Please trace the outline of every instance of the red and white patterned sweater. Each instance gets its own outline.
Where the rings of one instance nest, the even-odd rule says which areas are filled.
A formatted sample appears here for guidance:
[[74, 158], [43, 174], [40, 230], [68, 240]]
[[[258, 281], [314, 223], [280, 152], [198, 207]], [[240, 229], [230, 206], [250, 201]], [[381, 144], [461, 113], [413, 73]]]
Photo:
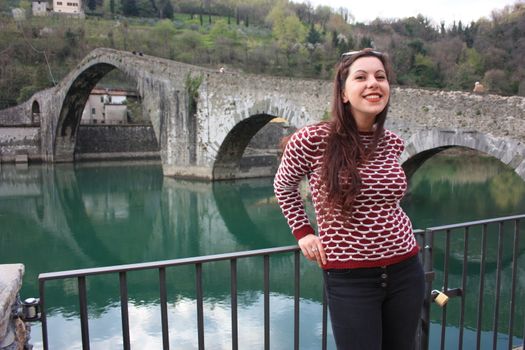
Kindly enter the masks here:
[[[320, 181], [322, 159], [329, 130], [328, 123], [321, 123], [302, 128], [292, 135], [287, 145], [274, 181], [275, 195], [293, 233], [297, 240], [315, 232], [305, 212], [304, 204], [298, 188], [302, 178], [306, 175], [308, 180], [317, 219], [318, 233], [327, 256], [327, 264], [322, 268], [355, 268], [384, 266], [399, 262], [418, 253], [418, 247], [413, 234], [410, 220], [400, 206], [400, 202], [407, 188], [406, 176], [398, 160], [404, 148], [403, 140], [386, 129], [372, 157], [358, 166], [362, 182], [360, 193], [356, 196], [351, 215], [339, 208], [329, 211], [324, 207], [322, 198], [326, 198], [326, 185]], [[364, 145], [372, 143], [373, 133], [361, 133], [360, 136]]]

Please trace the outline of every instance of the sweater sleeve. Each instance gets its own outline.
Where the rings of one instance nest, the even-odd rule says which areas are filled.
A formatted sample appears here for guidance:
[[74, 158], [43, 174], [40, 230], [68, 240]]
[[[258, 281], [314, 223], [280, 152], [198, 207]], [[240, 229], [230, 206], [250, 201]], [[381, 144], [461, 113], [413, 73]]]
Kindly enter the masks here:
[[309, 138], [309, 133], [307, 128], [303, 128], [292, 135], [292, 136], [287, 144], [274, 180], [274, 192], [283, 213], [291, 229], [293, 234], [297, 240], [309, 234], [314, 234], [314, 230], [306, 214], [304, 203], [299, 190], [300, 181], [311, 171], [312, 163], [312, 156], [315, 152], [315, 146]]

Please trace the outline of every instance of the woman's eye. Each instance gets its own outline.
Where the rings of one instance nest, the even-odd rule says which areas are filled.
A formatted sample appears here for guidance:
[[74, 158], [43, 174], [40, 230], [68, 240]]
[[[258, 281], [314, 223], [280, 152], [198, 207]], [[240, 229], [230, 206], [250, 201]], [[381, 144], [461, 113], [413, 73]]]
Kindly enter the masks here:
[[384, 76], [377, 76], [376, 79], [379, 80], [384, 80], [387, 78]]

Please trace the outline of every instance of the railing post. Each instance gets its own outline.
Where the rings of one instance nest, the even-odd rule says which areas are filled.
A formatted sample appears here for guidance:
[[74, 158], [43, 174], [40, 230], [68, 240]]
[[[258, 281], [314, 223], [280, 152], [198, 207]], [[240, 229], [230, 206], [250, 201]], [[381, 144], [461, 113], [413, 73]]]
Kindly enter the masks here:
[[232, 350], [238, 350], [238, 307], [237, 292], [238, 294], [237, 287], [237, 260], [232, 258], [230, 262], [231, 278], [231, 316], [232, 346]]
[[48, 350], [49, 348], [48, 342], [47, 321], [45, 305], [45, 280], [41, 279], [39, 279], [39, 295], [40, 303], [41, 319], [43, 350]]
[[[426, 277], [425, 284], [425, 296], [423, 304], [421, 321], [422, 320], [420, 343], [420, 350], [427, 350], [429, 346], [430, 320], [430, 309], [432, 301], [431, 290], [432, 292], [432, 279]], [[433, 245], [433, 232], [427, 229], [424, 233], [423, 246], [423, 265], [425, 276], [432, 276], [427, 273], [431, 273], [433, 268], [433, 253], [432, 249]]]
[[270, 288], [269, 286], [270, 274], [269, 259], [269, 255], [265, 254], [264, 257], [264, 293], [263, 291], [264, 297], [264, 350], [270, 350], [270, 297], [269, 292]]
[[327, 332], [328, 314], [327, 297], [325, 289], [323, 285], [322, 298], [322, 350], [327, 350]]
[[460, 319], [459, 328], [460, 326], [458, 337], [459, 347], [458, 345], [458, 350], [462, 350], [463, 348], [464, 331], [465, 321], [465, 306], [466, 308], [465, 296], [467, 289], [468, 262], [469, 238], [469, 227], [467, 226], [464, 231], [463, 259], [462, 264], [463, 264], [461, 288], [463, 295], [461, 299]]
[[[516, 290], [518, 269], [519, 245], [519, 232], [520, 234], [519, 225], [520, 220], [516, 220], [514, 227], [513, 243], [512, 266], [511, 289], [510, 301], [509, 330], [509, 338], [507, 350], [511, 350], [513, 345], [512, 343], [514, 323], [515, 312], [514, 311], [516, 303]], [[525, 324], [522, 335], [522, 339], [525, 339]]]
[[476, 333], [476, 349], [479, 350], [481, 341], [482, 322], [483, 310], [484, 294], [485, 272], [485, 268], [487, 245], [487, 222], [482, 227], [481, 249], [480, 274], [480, 280], [479, 284], [478, 297]]
[[299, 334], [300, 330], [300, 255], [298, 250], [294, 254], [294, 271], [295, 269], [294, 278], [294, 283], [295, 287], [294, 292], [294, 349], [299, 350], [300, 340]]
[[[443, 280], [442, 291], [447, 294], [448, 290], [448, 278], [450, 250], [451, 230], [447, 229], [445, 232], [445, 249], [443, 271]], [[446, 326], [447, 312], [447, 308], [445, 304], [441, 310], [441, 350], [445, 350]]]
[[161, 320], [162, 334], [163, 346], [163, 350], [169, 350], [169, 334], [168, 323], [167, 304], [167, 300], [166, 277], [166, 270], [164, 266], [159, 269], [159, 280], [160, 298]]
[[493, 322], [493, 349], [497, 349], [498, 333], [499, 316], [500, 304], [500, 300], [502, 277], [503, 236], [503, 222], [500, 222], [498, 228], [498, 244], [496, 264], [497, 264], [496, 271], [496, 282], [494, 303]]
[[121, 313], [122, 330], [123, 342], [123, 346], [124, 350], [130, 350], [130, 341], [129, 324], [128, 301], [128, 296], [127, 283], [126, 272], [119, 272], [120, 288]]
[[196, 294], [197, 312], [198, 334], [198, 346], [199, 350], [204, 350], [204, 322], [203, 299], [202, 276], [202, 263], [195, 264], [196, 272]]
[[80, 303], [80, 314], [81, 328], [82, 346], [83, 350], [90, 350], [89, 335], [89, 329], [88, 316], [87, 301], [86, 280], [85, 276], [79, 276], [78, 279], [79, 303]]

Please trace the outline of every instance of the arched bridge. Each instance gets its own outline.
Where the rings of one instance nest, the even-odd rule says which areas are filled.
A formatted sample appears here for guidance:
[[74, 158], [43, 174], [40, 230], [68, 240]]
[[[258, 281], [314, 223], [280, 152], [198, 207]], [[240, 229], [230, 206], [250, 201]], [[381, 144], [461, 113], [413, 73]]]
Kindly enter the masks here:
[[[73, 162], [78, 129], [83, 109], [91, 90], [103, 76], [113, 69], [119, 69], [136, 82], [138, 92], [141, 98], [144, 114], [150, 117], [160, 148], [164, 175], [210, 179], [225, 179], [238, 177], [241, 157], [246, 146], [259, 129], [275, 117], [284, 118], [290, 126], [297, 128], [317, 121], [330, 110], [331, 83], [326, 81], [264, 76], [208, 69], [150, 56], [109, 49], [96, 49], [84, 58], [56, 87], [39, 92], [24, 104], [16, 107], [18, 119], [13, 123], [12, 112], [0, 111], [0, 125], [34, 122], [35, 113], [40, 117], [40, 150], [42, 159], [51, 162]], [[525, 180], [525, 97], [506, 97], [465, 93], [393, 88], [390, 113], [387, 126], [405, 138], [407, 145], [403, 158], [407, 172], [411, 173], [428, 158], [445, 148], [460, 146], [475, 149], [493, 156], [512, 167]]]

